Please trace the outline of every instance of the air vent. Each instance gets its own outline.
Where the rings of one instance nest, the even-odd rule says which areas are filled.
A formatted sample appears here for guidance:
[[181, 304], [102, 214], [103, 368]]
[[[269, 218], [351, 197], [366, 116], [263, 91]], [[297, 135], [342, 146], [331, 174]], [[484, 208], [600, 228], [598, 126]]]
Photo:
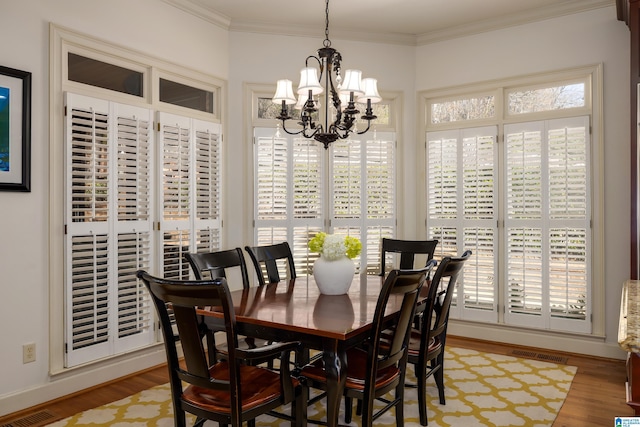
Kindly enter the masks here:
[[535, 352], [522, 350], [514, 350], [510, 353], [514, 356], [540, 360], [548, 362], [552, 362], [560, 364], [567, 364], [568, 358], [566, 357]]
[[28, 415], [22, 418], [16, 419], [7, 424], [0, 425], [0, 427], [34, 427], [46, 425], [58, 417], [47, 411], [39, 411], [39, 412]]

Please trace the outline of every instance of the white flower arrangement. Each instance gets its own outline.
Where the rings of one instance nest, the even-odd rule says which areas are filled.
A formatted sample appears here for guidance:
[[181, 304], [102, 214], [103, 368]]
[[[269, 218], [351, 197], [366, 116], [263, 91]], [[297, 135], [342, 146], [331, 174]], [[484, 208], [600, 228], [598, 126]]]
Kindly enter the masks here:
[[323, 232], [318, 232], [309, 242], [308, 246], [311, 251], [321, 253], [324, 258], [328, 260], [336, 260], [344, 256], [352, 259], [360, 254], [362, 247], [360, 240], [351, 236], [344, 237], [339, 235], [327, 234]]

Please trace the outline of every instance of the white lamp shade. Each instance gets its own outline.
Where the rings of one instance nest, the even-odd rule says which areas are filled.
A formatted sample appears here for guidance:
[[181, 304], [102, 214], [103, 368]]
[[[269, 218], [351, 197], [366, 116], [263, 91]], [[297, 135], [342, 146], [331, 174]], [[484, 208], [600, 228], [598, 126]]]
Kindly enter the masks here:
[[281, 104], [283, 100], [287, 104], [295, 104], [296, 100], [293, 93], [292, 86], [292, 81], [287, 79], [277, 80], [277, 85], [276, 92], [273, 98], [272, 97], [273, 102]]
[[322, 86], [320, 85], [317, 70], [318, 69], [310, 67], [306, 67], [301, 70], [300, 75], [300, 81], [297, 92], [300, 95], [308, 95], [310, 89], [312, 91], [312, 95], [316, 95], [322, 93], [324, 90]]
[[364, 94], [358, 97], [357, 102], [362, 103], [367, 103], [368, 98], [372, 103], [376, 103], [381, 101], [382, 99], [378, 92], [377, 87], [377, 80], [373, 78], [366, 78], [362, 80]]
[[361, 74], [362, 74], [360, 70], [346, 70], [345, 75], [344, 81], [342, 83], [340, 90], [341, 93], [348, 93], [353, 92], [356, 97], [364, 93], [362, 89], [361, 82]]

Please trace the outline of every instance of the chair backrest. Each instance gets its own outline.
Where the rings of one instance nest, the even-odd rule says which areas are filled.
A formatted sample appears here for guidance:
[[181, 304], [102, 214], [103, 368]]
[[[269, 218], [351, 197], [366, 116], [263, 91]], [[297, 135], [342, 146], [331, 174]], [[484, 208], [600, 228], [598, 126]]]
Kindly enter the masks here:
[[[157, 278], [144, 271], [138, 271], [137, 275], [145, 284], [149, 290], [161, 321], [169, 370], [174, 410], [181, 408], [182, 382], [211, 390], [213, 393], [221, 391], [228, 393], [232, 396], [240, 396], [240, 383], [239, 364], [236, 360], [235, 350], [238, 344], [234, 309], [225, 277], [204, 281], [186, 281]], [[199, 318], [195, 309], [200, 306], [220, 306], [224, 314], [229, 355], [229, 380], [212, 379], [209, 370], [210, 363], [203, 344]], [[167, 305], [171, 305], [175, 318], [184, 358], [184, 367], [180, 366], [176, 342], [173, 338], [173, 332]], [[232, 412], [240, 411], [238, 399], [231, 399]]]
[[472, 251], [468, 250], [458, 257], [444, 257], [439, 263], [430, 285], [428, 296], [424, 303], [424, 313], [422, 317], [422, 322], [421, 329], [423, 336], [421, 340], [421, 350], [420, 354], [426, 354], [427, 349], [431, 337], [439, 336], [446, 332], [451, 302], [456, 284], [461, 273], [465, 262], [471, 257]]
[[295, 266], [292, 253], [289, 245], [286, 241], [278, 244], [251, 247], [246, 245], [245, 249], [249, 255], [255, 268], [260, 286], [270, 283], [276, 283], [280, 281], [279, 264], [284, 266], [280, 268], [286, 269], [288, 279], [295, 279], [296, 275]]
[[241, 247], [233, 249], [204, 253], [186, 253], [185, 256], [192, 268], [196, 279], [200, 280], [218, 278], [227, 278], [228, 274], [227, 269], [238, 268], [242, 279], [243, 287], [247, 288], [250, 286], [247, 267]]
[[[431, 268], [431, 265], [422, 269], [414, 270], [391, 270], [387, 276], [377, 301], [371, 333], [367, 343], [367, 375], [365, 381], [365, 393], [371, 394], [366, 398], [372, 403], [373, 391], [376, 378], [382, 370], [394, 365], [404, 372], [407, 359], [408, 343], [416, 306], [422, 287]], [[387, 329], [383, 322], [387, 305], [390, 298], [402, 298], [402, 303], [394, 328]], [[380, 352], [380, 344], [383, 330], [385, 330], [385, 341], [389, 348], [385, 344], [385, 351]]]
[[381, 252], [381, 275], [386, 275], [386, 263], [387, 253], [400, 253], [400, 261], [399, 266], [393, 268], [404, 269], [416, 269], [414, 263], [417, 254], [421, 254], [426, 255], [425, 267], [431, 259], [433, 259], [438, 240], [406, 240], [383, 238]]

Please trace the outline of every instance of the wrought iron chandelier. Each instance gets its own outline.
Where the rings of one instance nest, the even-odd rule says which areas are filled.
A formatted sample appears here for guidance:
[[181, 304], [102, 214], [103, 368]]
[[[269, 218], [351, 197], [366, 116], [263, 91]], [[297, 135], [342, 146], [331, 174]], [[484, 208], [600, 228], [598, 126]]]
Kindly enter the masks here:
[[[341, 74], [342, 55], [332, 47], [329, 38], [329, 0], [326, 0], [325, 19], [325, 38], [322, 48], [318, 49], [317, 56], [309, 55], [300, 74], [300, 80], [297, 91], [298, 101], [293, 94], [292, 81], [287, 79], [278, 80], [273, 102], [281, 104], [282, 108], [277, 118], [282, 121], [282, 127], [285, 132], [292, 135], [302, 134], [306, 138], [312, 138], [324, 144], [325, 150], [335, 140], [348, 138], [352, 133], [363, 134], [369, 130], [372, 121], [378, 117], [373, 114], [372, 104], [382, 101], [377, 89], [377, 80], [372, 78], [361, 79], [361, 70], [345, 70], [344, 81]], [[302, 126], [301, 130], [291, 131], [286, 128], [286, 121], [294, 118], [288, 113], [288, 105], [292, 105], [301, 110], [298, 124]], [[355, 125], [356, 117], [360, 112], [356, 107], [356, 103], [366, 104], [366, 111], [360, 118], [367, 121], [366, 130], [358, 131]], [[321, 103], [313, 97], [324, 93], [323, 112], [319, 117], [321, 123], [317, 123], [314, 117]], [[317, 61], [318, 68], [308, 66], [311, 59]], [[324, 79], [324, 86], [320, 83]]]

